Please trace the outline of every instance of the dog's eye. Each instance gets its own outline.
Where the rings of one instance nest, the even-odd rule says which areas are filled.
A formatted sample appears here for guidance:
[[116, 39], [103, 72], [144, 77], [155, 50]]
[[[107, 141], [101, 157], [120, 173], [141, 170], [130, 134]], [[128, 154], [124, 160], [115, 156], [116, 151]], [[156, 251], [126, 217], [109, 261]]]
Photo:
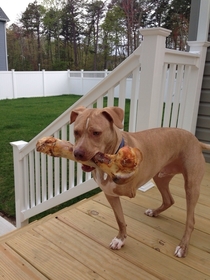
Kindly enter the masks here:
[[93, 135], [96, 136], [98, 136], [102, 133], [98, 131], [97, 131], [93, 131]]
[[79, 136], [79, 131], [75, 130], [74, 132], [74, 136], [77, 137]]

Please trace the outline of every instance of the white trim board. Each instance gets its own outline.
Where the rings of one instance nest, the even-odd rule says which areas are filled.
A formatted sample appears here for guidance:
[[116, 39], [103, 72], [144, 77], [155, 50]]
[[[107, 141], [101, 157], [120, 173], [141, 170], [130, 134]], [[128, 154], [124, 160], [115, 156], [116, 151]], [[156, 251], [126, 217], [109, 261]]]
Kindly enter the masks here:
[[0, 236], [1, 236], [12, 231], [16, 229], [16, 227], [0, 216]]

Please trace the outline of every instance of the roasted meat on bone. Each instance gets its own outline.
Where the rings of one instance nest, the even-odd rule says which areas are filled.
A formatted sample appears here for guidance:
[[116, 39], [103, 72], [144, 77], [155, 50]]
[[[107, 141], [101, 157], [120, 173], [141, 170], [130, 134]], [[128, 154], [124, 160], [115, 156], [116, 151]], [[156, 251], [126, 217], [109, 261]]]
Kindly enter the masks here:
[[125, 146], [120, 149], [117, 154], [112, 155], [99, 152], [90, 160], [85, 162], [76, 160], [73, 153], [73, 145], [69, 141], [61, 140], [52, 136], [44, 137], [39, 140], [36, 145], [36, 151], [55, 157], [61, 157], [76, 161], [86, 165], [92, 167], [91, 170], [98, 167], [104, 172], [108, 174], [114, 181], [119, 184], [123, 184], [128, 179], [133, 176], [140, 162], [141, 155], [140, 151], [136, 148], [132, 148], [128, 146]]

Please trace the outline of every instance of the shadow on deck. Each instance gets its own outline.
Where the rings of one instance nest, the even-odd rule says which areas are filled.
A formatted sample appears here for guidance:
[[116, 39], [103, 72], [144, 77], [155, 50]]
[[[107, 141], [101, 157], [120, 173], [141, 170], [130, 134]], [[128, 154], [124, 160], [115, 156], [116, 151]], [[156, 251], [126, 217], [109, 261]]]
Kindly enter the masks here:
[[82, 201], [53, 215], [48, 216], [21, 229], [15, 231], [0, 238], [0, 278], [7, 279], [57, 279], [65, 280], [84, 279], [120, 279], [145, 279], [210, 279], [210, 164], [207, 164], [207, 169], [202, 184], [200, 197], [196, 209], [196, 222], [189, 249], [188, 255], [185, 259], [180, 259], [173, 256], [174, 250], [183, 234], [186, 214], [185, 207], [185, 195], [181, 176], [176, 176], [171, 183], [171, 191], [176, 203], [169, 209], [156, 218], [151, 218], [144, 215], [144, 210], [149, 207], [157, 207], [160, 203], [160, 194], [155, 187], [144, 193], [140, 191], [134, 199], [122, 198], [122, 203], [128, 227], [128, 237], [125, 245], [121, 250], [113, 251], [108, 248], [108, 244], [117, 233], [117, 225], [113, 213], [108, 204], [103, 193]]

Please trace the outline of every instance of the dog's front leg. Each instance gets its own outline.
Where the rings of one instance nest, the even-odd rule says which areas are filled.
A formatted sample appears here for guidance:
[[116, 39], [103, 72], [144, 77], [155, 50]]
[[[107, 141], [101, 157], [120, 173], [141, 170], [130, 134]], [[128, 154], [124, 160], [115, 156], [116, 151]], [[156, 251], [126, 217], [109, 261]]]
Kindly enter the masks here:
[[119, 231], [118, 235], [111, 241], [110, 246], [111, 249], [117, 250], [121, 249], [124, 245], [126, 237], [126, 225], [122, 208], [121, 204], [120, 199], [119, 197], [110, 196], [105, 194], [107, 199], [109, 202], [114, 212], [117, 223], [118, 223]]

